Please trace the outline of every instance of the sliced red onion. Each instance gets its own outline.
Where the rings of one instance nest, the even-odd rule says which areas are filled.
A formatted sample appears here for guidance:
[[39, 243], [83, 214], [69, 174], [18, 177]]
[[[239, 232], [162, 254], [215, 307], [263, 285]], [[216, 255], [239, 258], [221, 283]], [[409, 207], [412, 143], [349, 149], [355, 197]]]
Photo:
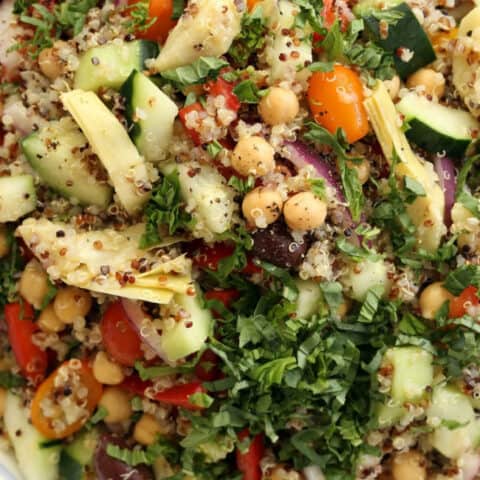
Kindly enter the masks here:
[[453, 206], [455, 202], [456, 182], [455, 166], [452, 160], [448, 157], [435, 157], [434, 166], [439, 178], [441, 188], [444, 194], [445, 201], [444, 222], [448, 228], [452, 223], [451, 212]]
[[126, 314], [131, 324], [138, 333], [141, 339], [161, 358], [166, 362], [170, 364], [164, 351], [162, 345], [162, 338], [154, 326], [150, 317], [144, 313], [139, 303], [122, 297], [121, 302]]
[[283, 148], [287, 158], [299, 169], [309, 165], [313, 166], [321, 179], [322, 177], [330, 187], [334, 189], [337, 198], [340, 202], [344, 202], [345, 200], [342, 189], [337, 180], [330, 164], [324, 159], [302, 142], [296, 141], [297, 142], [286, 143]]
[[305, 477], [306, 480], [325, 480], [325, 477], [320, 467], [318, 466], [312, 466], [314, 465], [304, 468], [303, 473]]

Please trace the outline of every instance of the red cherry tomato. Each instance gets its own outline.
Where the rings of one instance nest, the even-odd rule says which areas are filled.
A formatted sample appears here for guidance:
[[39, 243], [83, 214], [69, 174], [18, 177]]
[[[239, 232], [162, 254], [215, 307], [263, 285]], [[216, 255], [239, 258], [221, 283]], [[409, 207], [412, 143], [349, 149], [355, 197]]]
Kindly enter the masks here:
[[101, 332], [104, 345], [108, 353], [119, 363], [126, 366], [133, 366], [137, 360], [141, 359], [144, 355], [141, 346], [141, 341], [137, 332], [132, 326], [120, 301], [117, 301], [109, 305], [102, 318], [100, 325]]
[[480, 303], [480, 301], [477, 295], [478, 289], [474, 286], [470, 286], [465, 288], [462, 293], [458, 296], [449, 301], [449, 318], [457, 318], [461, 317], [467, 313], [467, 308], [470, 306], [478, 306]]
[[[238, 470], [243, 473], [243, 480], [262, 480], [262, 472], [260, 466], [261, 459], [263, 458], [264, 452], [264, 444], [262, 435], [258, 433], [252, 440], [247, 452], [243, 453], [238, 449], [236, 451], [236, 462]], [[244, 429], [238, 434], [238, 438], [242, 440], [248, 437], [249, 433], [248, 429]]]
[[44, 379], [48, 364], [48, 356], [46, 352], [33, 343], [32, 335], [40, 329], [34, 321], [34, 311], [30, 304], [23, 302], [22, 304], [18, 303], [13, 303], [5, 305], [5, 319], [7, 324], [9, 341], [20, 369], [23, 376], [29, 379], [33, 384], [37, 384]]
[[227, 109], [237, 112], [239, 109], [241, 104], [237, 96], [233, 92], [235, 85], [234, 83], [228, 82], [221, 77], [219, 77], [214, 81], [208, 82], [205, 86], [205, 90], [211, 95], [215, 97], [219, 96], [223, 96], [225, 99], [225, 105]]
[[193, 142], [197, 145], [201, 145], [201, 138], [199, 133], [193, 128], [188, 127], [186, 118], [189, 113], [194, 112], [203, 112], [204, 110], [203, 106], [198, 102], [193, 103], [184, 107], [179, 110], [179, 117], [181, 122], [187, 133], [191, 138]]

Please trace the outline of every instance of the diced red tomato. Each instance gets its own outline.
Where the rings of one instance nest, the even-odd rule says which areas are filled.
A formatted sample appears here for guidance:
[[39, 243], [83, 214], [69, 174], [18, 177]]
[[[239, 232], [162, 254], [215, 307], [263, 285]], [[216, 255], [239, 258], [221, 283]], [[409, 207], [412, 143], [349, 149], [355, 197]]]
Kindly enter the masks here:
[[202, 143], [201, 140], [200, 135], [195, 129], [187, 127], [186, 122], [186, 115], [194, 111], [199, 112], [205, 111], [203, 107], [198, 101], [193, 103], [184, 107], [179, 110], [179, 116], [180, 120], [186, 131], [196, 145], [200, 145]]
[[195, 368], [195, 374], [200, 380], [205, 381], [213, 381], [221, 377], [222, 373], [219, 367], [218, 368], [219, 359], [215, 353], [210, 350], [206, 350], [202, 355], [200, 359]]
[[34, 312], [33, 307], [24, 301], [22, 304], [18, 303], [13, 303], [5, 305], [5, 317], [8, 329], [8, 333], [9, 341], [14, 353], [16, 361], [20, 368], [22, 375], [30, 380], [33, 384], [37, 384], [44, 379], [48, 364], [48, 356], [46, 352], [33, 343], [32, 335], [40, 329], [34, 321]]
[[323, 3], [322, 16], [324, 20], [324, 25], [326, 28], [330, 28], [332, 26], [336, 19], [336, 17], [334, 5], [334, 0], [324, 0]]
[[[178, 407], [190, 410], [202, 410], [204, 407], [191, 403], [190, 396], [196, 393], [205, 393], [205, 390], [200, 382], [191, 382], [185, 384], [177, 385], [157, 393], [152, 398], [155, 400]], [[145, 392], [147, 388], [152, 387], [153, 383], [150, 381], [143, 381], [136, 375], [131, 375], [125, 379], [120, 386], [120, 387], [136, 395], [146, 396]]]
[[148, 3], [148, 10], [149, 16], [146, 23], [149, 23], [153, 18], [155, 21], [147, 30], [143, 30], [136, 32], [136, 36], [139, 38], [155, 41], [162, 43], [166, 40], [171, 29], [176, 25], [176, 21], [172, 20], [173, 10], [173, 0], [152, 0], [148, 1], [144, 0], [129, 0], [129, 5], [133, 5], [139, 3]]
[[205, 90], [211, 95], [215, 97], [219, 96], [223, 96], [225, 99], [225, 105], [227, 109], [237, 112], [239, 109], [241, 104], [237, 96], [233, 92], [235, 85], [234, 83], [228, 82], [221, 77], [219, 77], [214, 81], [208, 82], [205, 86]]
[[458, 296], [449, 301], [449, 318], [457, 318], [461, 317], [467, 313], [467, 309], [470, 305], [475, 307], [479, 305], [480, 301], [477, 294], [479, 290], [474, 286], [469, 286]]
[[[218, 265], [221, 260], [232, 255], [235, 249], [235, 248], [232, 244], [224, 243], [216, 243], [212, 246], [202, 245], [193, 258], [193, 262], [198, 268], [209, 269], [215, 271], [218, 269]], [[248, 257], [247, 260], [247, 264], [241, 272], [247, 275], [251, 275], [255, 273], [261, 273], [262, 269], [253, 262], [252, 258]]]
[[[237, 448], [236, 455], [236, 462], [238, 470], [243, 473], [243, 480], [261, 480], [262, 474], [260, 463], [264, 455], [264, 444], [262, 435], [260, 434], [254, 436], [250, 444], [248, 451], [243, 453]], [[244, 429], [238, 435], [238, 437], [241, 441], [249, 436], [249, 429]]]
[[120, 300], [110, 304], [102, 317], [100, 325], [103, 343], [108, 353], [119, 363], [126, 366], [133, 366], [137, 360], [143, 358], [143, 352], [141, 348], [141, 341], [137, 332], [130, 323], [130, 322]]

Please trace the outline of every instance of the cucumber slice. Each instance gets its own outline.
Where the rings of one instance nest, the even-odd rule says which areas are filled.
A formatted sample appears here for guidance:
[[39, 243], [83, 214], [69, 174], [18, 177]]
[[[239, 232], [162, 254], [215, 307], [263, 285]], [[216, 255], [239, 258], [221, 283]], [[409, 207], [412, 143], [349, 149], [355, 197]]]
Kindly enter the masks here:
[[308, 318], [318, 312], [322, 297], [318, 283], [311, 280], [303, 280], [299, 279], [295, 282], [298, 289], [298, 296], [296, 300], [296, 314], [297, 318]]
[[407, 413], [406, 409], [402, 405], [394, 404], [391, 405], [387, 403], [379, 405], [377, 412], [377, 422], [380, 429], [388, 428], [393, 426], [399, 422], [405, 415]]
[[150, 184], [147, 170], [144, 160], [139, 154], [123, 126], [111, 111], [107, 108], [96, 94], [92, 92], [85, 92], [81, 90], [74, 90], [61, 95], [61, 99], [65, 107], [71, 114], [82, 130], [89, 142], [93, 150], [98, 156], [108, 173], [115, 190], [121, 203], [129, 214], [137, 213], [148, 199], [149, 195], [142, 187]]
[[472, 140], [472, 131], [479, 131], [480, 125], [470, 113], [465, 111], [451, 108], [428, 100], [427, 98], [412, 92], [404, 96], [396, 106], [398, 110], [404, 117], [410, 128], [406, 132], [407, 138], [420, 147], [431, 153], [441, 153], [453, 157], [462, 157]]
[[[184, 294], [174, 296], [175, 302], [191, 315], [187, 321], [177, 322], [174, 327], [163, 332], [162, 337], [162, 348], [168, 360], [172, 362], [185, 357], [200, 350], [210, 332], [212, 317], [210, 311], [202, 307], [198, 295], [193, 296]], [[193, 322], [188, 328], [188, 322]]]
[[178, 113], [178, 109], [175, 103], [165, 94], [145, 75], [137, 71], [133, 71], [121, 88], [121, 92], [126, 101], [126, 116], [130, 126], [130, 135], [139, 151], [147, 161], [156, 162], [163, 160], [166, 156], [168, 147], [172, 138], [174, 121]]
[[407, 401], [411, 402], [419, 400], [423, 398], [428, 387], [430, 387], [433, 381], [433, 372], [432, 355], [428, 352], [418, 347], [397, 347], [388, 349], [385, 354], [384, 361], [393, 366], [393, 372], [391, 388], [391, 396], [396, 403], [401, 404]]
[[469, 398], [455, 387], [447, 385], [442, 385], [435, 388], [432, 397], [432, 401], [427, 413], [427, 418], [429, 423], [436, 426], [435, 430], [430, 437], [431, 445], [448, 458], [456, 459], [463, 455], [464, 453], [477, 447], [480, 439], [480, 430], [479, 421], [475, 419], [475, 414]]
[[84, 430], [79, 434], [75, 438], [69, 445], [65, 447], [64, 452], [70, 456], [73, 459], [82, 465], [89, 465], [92, 461], [93, 457], [98, 441], [100, 435], [97, 429], [93, 429], [89, 430]]
[[32, 211], [36, 209], [36, 194], [33, 177], [30, 175], [19, 175], [8, 177], [0, 177], [0, 223], [15, 221]]
[[29, 421], [29, 411], [23, 405], [22, 399], [8, 391], [6, 399], [4, 417], [5, 427], [6, 431], [13, 445], [18, 463], [25, 480], [58, 480], [59, 447], [41, 448], [41, 443], [47, 440], [33, 427]]
[[157, 43], [143, 40], [138, 40], [131, 42], [114, 42], [101, 46], [90, 49], [81, 57], [79, 65], [75, 75], [74, 84], [75, 89], [98, 91], [101, 87], [106, 88], [119, 89], [134, 69], [141, 71], [145, 69], [145, 60], [155, 58], [158, 54], [158, 48]]
[[46, 184], [63, 195], [84, 205], [96, 205], [105, 209], [112, 199], [112, 188], [108, 185], [99, 183], [95, 177], [89, 170], [83, 153], [87, 140], [70, 117], [61, 120], [49, 122], [41, 131], [32, 134], [23, 139], [21, 143], [23, 151], [29, 162]]
[[[401, 3], [395, 7], [370, 14], [364, 17], [365, 24], [373, 41], [387, 51], [393, 53], [396, 69], [401, 78], [404, 79], [422, 67], [429, 64], [435, 60], [436, 56], [430, 41], [423, 28], [418, 21], [415, 15], [406, 3]], [[388, 23], [388, 34], [386, 35], [381, 31], [380, 24], [382, 17], [392, 19]]]

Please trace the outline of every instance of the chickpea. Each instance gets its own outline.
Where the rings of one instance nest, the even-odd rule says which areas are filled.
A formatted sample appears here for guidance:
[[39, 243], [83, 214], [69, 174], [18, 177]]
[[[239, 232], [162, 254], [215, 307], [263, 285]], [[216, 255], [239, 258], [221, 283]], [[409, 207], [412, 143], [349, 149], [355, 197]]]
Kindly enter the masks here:
[[132, 414], [132, 409], [130, 399], [130, 395], [124, 390], [118, 387], [111, 386], [104, 389], [99, 405], [104, 407], [108, 413], [104, 420], [108, 423], [118, 423], [129, 419]]
[[299, 102], [294, 92], [288, 89], [276, 87], [271, 87], [267, 95], [262, 98], [258, 107], [259, 113], [265, 123], [272, 126], [291, 122], [297, 115], [299, 111]]
[[278, 219], [281, 213], [283, 205], [283, 201], [279, 192], [269, 187], [258, 187], [248, 192], [244, 198], [242, 204], [242, 211], [249, 224], [254, 225], [260, 228], [264, 228]]
[[21, 275], [19, 285], [19, 293], [26, 301], [33, 305], [36, 309], [40, 309], [49, 288], [48, 279], [46, 272], [41, 265], [36, 259], [32, 259], [25, 267], [25, 268]]
[[289, 471], [285, 469], [285, 468], [281, 466], [278, 466], [273, 469], [268, 478], [270, 480], [301, 480], [301, 478], [300, 474], [294, 471]]
[[422, 316], [427, 319], [432, 320], [437, 312], [446, 301], [454, 298], [452, 294], [446, 290], [441, 282], [436, 282], [429, 285], [420, 293], [419, 304]]
[[324, 223], [327, 212], [327, 206], [325, 202], [317, 197], [311, 192], [302, 192], [296, 194], [287, 200], [284, 206], [284, 215], [287, 225], [294, 230], [311, 230], [319, 227]]
[[[4, 257], [9, 253], [10, 249], [10, 244], [8, 236], [8, 233], [6, 228], [5, 225], [0, 225], [0, 258]], [[0, 111], [0, 115], [1, 117], [1, 113]]]
[[93, 363], [93, 373], [95, 378], [101, 383], [108, 385], [118, 385], [124, 380], [125, 376], [122, 367], [114, 361], [110, 360], [105, 352], [99, 351], [96, 356]]
[[162, 434], [163, 430], [162, 426], [158, 420], [152, 415], [148, 414], [143, 414], [139, 421], [136, 424], [134, 428], [133, 436], [136, 442], [145, 445], [150, 445], [154, 443], [157, 439], [158, 435]]
[[401, 84], [400, 79], [398, 75], [395, 75], [395, 76], [388, 80], [384, 80], [383, 82], [392, 100], [395, 100], [398, 96], [400, 89]]
[[370, 163], [367, 159], [363, 159], [361, 163], [349, 162], [347, 163], [349, 168], [354, 168], [357, 172], [358, 177], [359, 181], [362, 185], [366, 183], [370, 177], [370, 173], [371, 167]]
[[62, 75], [64, 68], [64, 63], [60, 57], [59, 50], [69, 45], [64, 42], [58, 40], [53, 47], [43, 49], [40, 53], [38, 59], [39, 66], [42, 73], [50, 80], [54, 80]]
[[434, 71], [433, 69], [426, 68], [422, 68], [410, 76], [406, 82], [408, 87], [417, 89], [420, 93], [424, 93], [425, 95], [429, 95], [435, 98], [441, 98], [445, 92], [445, 79], [442, 73]]
[[3, 417], [5, 410], [6, 398], [7, 394], [7, 390], [5, 389], [0, 387], [0, 418]]
[[392, 474], [393, 480], [426, 480], [427, 476], [426, 467], [426, 461], [424, 456], [419, 451], [410, 451], [396, 454], [392, 462]]
[[73, 323], [76, 318], [86, 316], [90, 310], [92, 305], [92, 299], [90, 293], [77, 287], [72, 287], [68, 286], [59, 290], [54, 300], [53, 305], [56, 314], [61, 321], [67, 324]]
[[240, 139], [233, 152], [232, 161], [232, 165], [235, 170], [242, 175], [247, 176], [249, 175], [262, 176], [273, 171], [275, 167], [274, 154], [274, 150], [270, 144], [263, 138], [258, 136], [248, 136]]
[[41, 330], [48, 333], [54, 333], [62, 331], [65, 327], [65, 323], [60, 320], [56, 314], [52, 302], [45, 308], [44, 308], [39, 317], [37, 322]]

